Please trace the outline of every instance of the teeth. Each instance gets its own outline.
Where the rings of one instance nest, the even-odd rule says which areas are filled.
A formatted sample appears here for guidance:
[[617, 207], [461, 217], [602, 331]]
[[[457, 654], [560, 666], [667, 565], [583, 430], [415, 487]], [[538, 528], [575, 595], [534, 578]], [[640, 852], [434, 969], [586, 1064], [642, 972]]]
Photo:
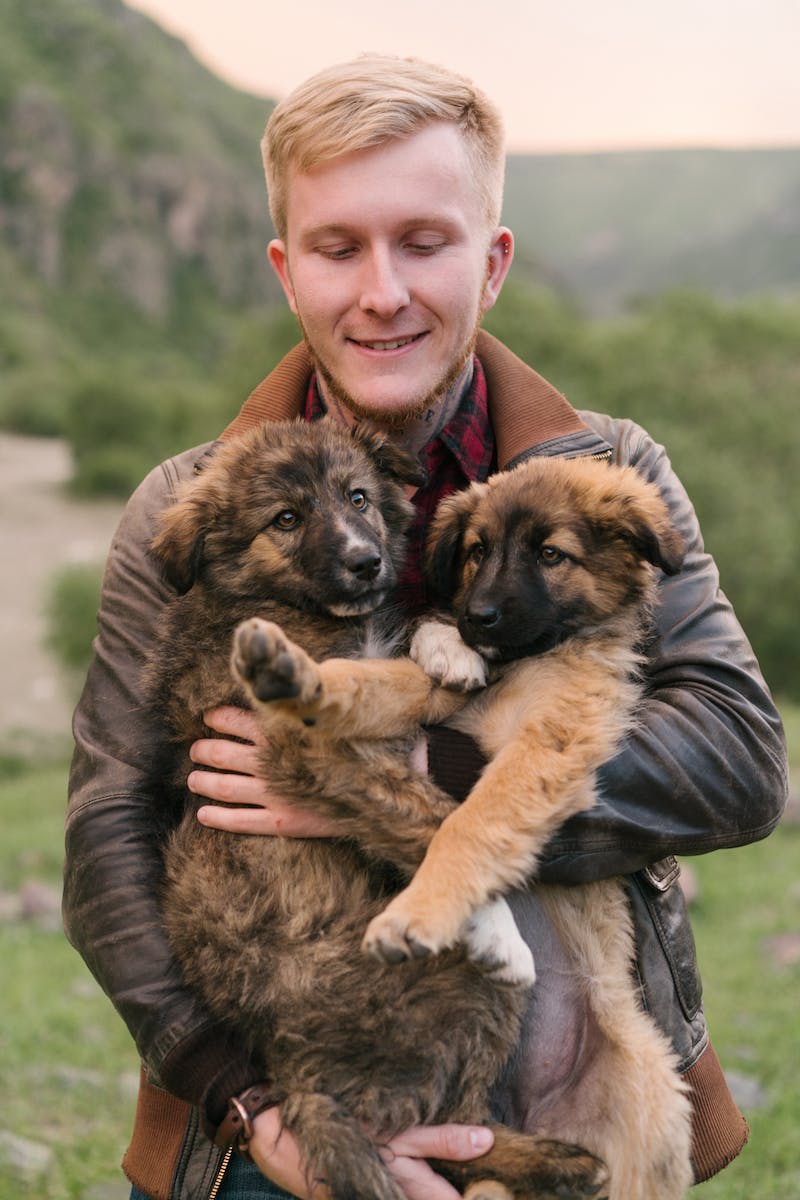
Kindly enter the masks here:
[[409, 344], [415, 340], [415, 335], [405, 338], [392, 341], [371, 342], [363, 341], [359, 343], [364, 347], [376, 350], [393, 350]]

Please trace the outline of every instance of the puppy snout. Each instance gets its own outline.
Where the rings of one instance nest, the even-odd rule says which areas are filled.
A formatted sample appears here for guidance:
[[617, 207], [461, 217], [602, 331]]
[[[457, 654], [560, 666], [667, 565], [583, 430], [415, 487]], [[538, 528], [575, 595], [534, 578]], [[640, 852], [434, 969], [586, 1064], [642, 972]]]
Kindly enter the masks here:
[[361, 582], [371, 582], [377, 578], [381, 569], [382, 563], [381, 555], [374, 549], [365, 547], [349, 553], [344, 559], [344, 567]]

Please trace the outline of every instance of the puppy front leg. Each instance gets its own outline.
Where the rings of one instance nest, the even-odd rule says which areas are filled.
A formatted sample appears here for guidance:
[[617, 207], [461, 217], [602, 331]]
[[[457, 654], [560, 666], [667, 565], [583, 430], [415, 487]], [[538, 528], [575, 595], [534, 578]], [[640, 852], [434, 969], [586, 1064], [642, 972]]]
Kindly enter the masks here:
[[592, 804], [593, 794], [584, 755], [543, 748], [538, 738], [519, 736], [490, 763], [464, 803], [448, 815], [432, 839], [424, 859], [410, 883], [368, 926], [362, 948], [387, 962], [439, 953], [464, 939], [464, 930], [472, 914], [489, 900], [529, 880], [545, 843], [567, 816]]

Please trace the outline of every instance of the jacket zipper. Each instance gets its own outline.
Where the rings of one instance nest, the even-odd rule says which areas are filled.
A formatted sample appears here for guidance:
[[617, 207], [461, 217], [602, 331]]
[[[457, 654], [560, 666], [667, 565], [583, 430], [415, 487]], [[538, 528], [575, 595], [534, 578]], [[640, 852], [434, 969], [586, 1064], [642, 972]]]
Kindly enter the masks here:
[[210, 1193], [207, 1200], [216, 1200], [220, 1188], [225, 1174], [233, 1153], [233, 1147], [229, 1146], [226, 1151]]

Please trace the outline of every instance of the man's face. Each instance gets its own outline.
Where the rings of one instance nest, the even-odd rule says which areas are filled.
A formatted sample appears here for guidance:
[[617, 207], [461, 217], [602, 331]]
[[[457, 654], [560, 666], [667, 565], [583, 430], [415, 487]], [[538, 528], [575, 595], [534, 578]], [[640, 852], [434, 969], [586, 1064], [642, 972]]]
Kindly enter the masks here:
[[488, 229], [478, 190], [473, 180], [461, 135], [453, 124], [435, 123], [406, 139], [340, 157], [289, 177], [287, 191], [288, 227], [286, 241], [272, 241], [268, 252], [291, 307], [298, 317], [322, 379], [323, 390], [359, 416], [369, 416], [385, 426], [399, 425], [421, 414], [456, 379], [471, 351], [479, 319], [496, 299], [511, 260], [512, 239], [508, 229]]

